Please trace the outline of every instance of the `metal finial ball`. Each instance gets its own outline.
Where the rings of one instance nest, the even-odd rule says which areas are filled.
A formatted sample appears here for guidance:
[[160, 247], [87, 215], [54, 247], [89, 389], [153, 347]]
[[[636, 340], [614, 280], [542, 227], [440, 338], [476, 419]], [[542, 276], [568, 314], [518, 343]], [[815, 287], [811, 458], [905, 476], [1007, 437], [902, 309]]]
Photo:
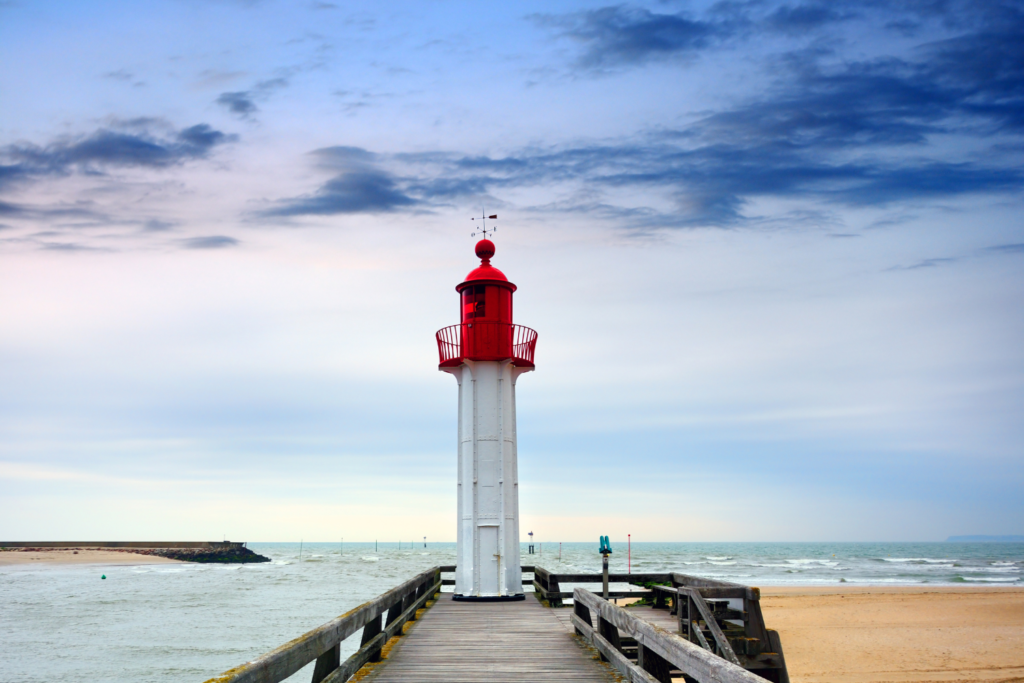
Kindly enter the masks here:
[[494, 256], [495, 250], [495, 245], [489, 239], [483, 239], [476, 244], [475, 251], [476, 255], [483, 260], [488, 260]]

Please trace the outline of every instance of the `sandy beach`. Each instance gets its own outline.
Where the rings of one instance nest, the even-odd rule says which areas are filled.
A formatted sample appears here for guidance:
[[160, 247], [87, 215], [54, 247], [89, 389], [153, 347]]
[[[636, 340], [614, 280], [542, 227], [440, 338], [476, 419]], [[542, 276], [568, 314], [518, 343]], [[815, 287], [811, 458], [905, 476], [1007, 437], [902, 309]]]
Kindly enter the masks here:
[[60, 565], [71, 564], [122, 565], [130, 566], [148, 564], [157, 564], [180, 563], [180, 561], [163, 557], [126, 552], [117, 550], [85, 549], [78, 550], [70, 549], [46, 549], [29, 551], [11, 550], [0, 552], [0, 566], [27, 565]]
[[972, 587], [937, 587], [763, 588], [761, 604], [767, 624], [780, 632], [792, 683], [844, 682], [848, 683], [990, 681], [1024, 681], [1024, 588]]

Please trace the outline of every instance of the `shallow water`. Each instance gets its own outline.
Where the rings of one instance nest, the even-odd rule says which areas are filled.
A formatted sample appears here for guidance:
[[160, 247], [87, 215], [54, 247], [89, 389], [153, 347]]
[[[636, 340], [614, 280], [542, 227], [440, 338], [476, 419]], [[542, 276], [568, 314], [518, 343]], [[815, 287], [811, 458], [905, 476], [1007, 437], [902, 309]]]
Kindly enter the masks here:
[[[252, 549], [272, 558], [273, 563], [254, 565], [144, 565], [135, 567], [61, 566], [0, 567], [0, 682], [19, 683], [76, 674], [94, 681], [201, 681], [263, 653], [389, 589], [428, 567], [455, 562], [455, 544], [436, 544], [410, 549], [410, 544], [354, 544], [303, 544], [300, 562], [300, 544], [249, 544]], [[630, 561], [625, 544], [613, 543], [611, 571], [656, 572], [669, 570], [755, 585], [882, 584], [1023, 585], [1024, 544], [868, 543], [655, 543], [633, 544]], [[523, 546], [523, 564], [536, 564], [557, 572], [598, 572], [601, 565], [596, 543], [561, 543], [551, 543], [535, 544], [537, 552], [530, 557]], [[356, 637], [343, 644], [343, 652], [355, 651]], [[292, 679], [307, 682], [312, 671], [304, 670]]]

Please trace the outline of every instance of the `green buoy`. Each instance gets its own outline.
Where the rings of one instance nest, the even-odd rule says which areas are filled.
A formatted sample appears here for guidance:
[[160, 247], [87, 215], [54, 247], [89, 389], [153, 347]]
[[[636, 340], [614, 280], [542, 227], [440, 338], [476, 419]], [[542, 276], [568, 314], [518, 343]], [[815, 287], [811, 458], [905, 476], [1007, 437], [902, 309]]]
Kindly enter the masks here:
[[101, 574], [101, 579], [105, 579], [104, 580], [107, 578], [105, 574], [103, 574], [102, 576]]

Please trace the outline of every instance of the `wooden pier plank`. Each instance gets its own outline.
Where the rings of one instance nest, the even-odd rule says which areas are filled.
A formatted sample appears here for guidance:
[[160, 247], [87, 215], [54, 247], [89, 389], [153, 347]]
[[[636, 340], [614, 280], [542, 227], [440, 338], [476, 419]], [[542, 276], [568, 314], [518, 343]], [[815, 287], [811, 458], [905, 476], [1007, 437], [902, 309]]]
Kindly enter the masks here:
[[492, 683], [568, 680], [590, 683], [608, 683], [615, 680], [609, 667], [595, 660], [592, 652], [576, 642], [560, 623], [554, 610], [543, 607], [533, 595], [527, 595], [526, 600], [506, 602], [465, 602], [452, 600], [451, 594], [442, 593], [439, 599], [392, 649], [387, 658], [364, 679], [375, 683], [448, 681], [454, 683], [486, 681]]

